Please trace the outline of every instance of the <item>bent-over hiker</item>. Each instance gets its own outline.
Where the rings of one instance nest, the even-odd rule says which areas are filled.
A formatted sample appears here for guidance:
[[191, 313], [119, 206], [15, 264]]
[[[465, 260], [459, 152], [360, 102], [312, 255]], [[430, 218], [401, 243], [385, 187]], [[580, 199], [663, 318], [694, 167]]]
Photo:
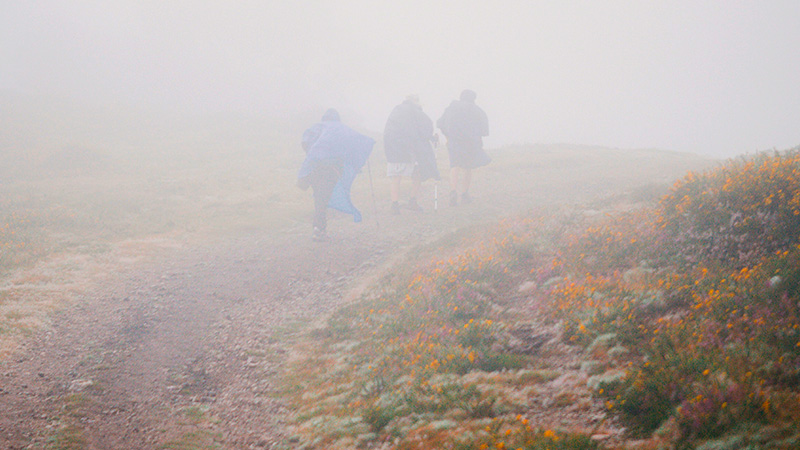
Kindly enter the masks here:
[[372, 138], [363, 135], [342, 124], [338, 112], [334, 109], [329, 109], [324, 114], [321, 121], [305, 131], [302, 137], [302, 147], [307, 154], [298, 173], [298, 186], [304, 190], [311, 186], [314, 198], [314, 210], [312, 240], [322, 241], [327, 239], [327, 208], [331, 207], [346, 213], [352, 214], [356, 223], [361, 221], [361, 212], [351, 203], [350, 190], [354, 178], [367, 161], [375, 142]]

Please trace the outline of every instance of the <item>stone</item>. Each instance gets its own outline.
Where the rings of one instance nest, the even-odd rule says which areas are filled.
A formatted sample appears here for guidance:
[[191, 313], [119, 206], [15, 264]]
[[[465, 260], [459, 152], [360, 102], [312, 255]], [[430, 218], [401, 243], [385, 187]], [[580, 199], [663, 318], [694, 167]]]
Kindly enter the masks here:
[[593, 376], [588, 379], [586, 383], [589, 388], [595, 391], [600, 389], [601, 385], [613, 385], [622, 381], [626, 375], [626, 371], [618, 369], [611, 369], [602, 374]]
[[585, 373], [589, 375], [598, 375], [604, 372], [604, 365], [602, 362], [595, 360], [590, 360], [580, 363], [580, 370]]
[[435, 429], [436, 430], [445, 430], [457, 427], [457, 423], [451, 420], [448, 420], [444, 419], [446, 420], [441, 420], [435, 421], [430, 424], [431, 428]]
[[616, 343], [616, 339], [617, 337], [616, 333], [606, 333], [597, 337], [587, 348], [587, 352], [591, 353], [601, 349], [609, 349], [613, 347]]
[[94, 384], [93, 380], [89, 379], [76, 379], [71, 382], [69, 387], [69, 391], [74, 392], [81, 392]]
[[525, 293], [531, 291], [537, 287], [537, 283], [533, 281], [524, 281], [518, 288], [518, 293]]

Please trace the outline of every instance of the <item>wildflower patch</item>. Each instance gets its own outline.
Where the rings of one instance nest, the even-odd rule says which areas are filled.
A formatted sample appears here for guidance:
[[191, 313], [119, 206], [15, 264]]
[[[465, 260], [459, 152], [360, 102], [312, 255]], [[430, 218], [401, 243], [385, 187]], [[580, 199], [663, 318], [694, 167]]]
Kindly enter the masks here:
[[[455, 255], [445, 260], [419, 261], [410, 279], [397, 278], [329, 319], [327, 327], [299, 346], [306, 356], [291, 367], [291, 379], [284, 391], [297, 410], [295, 431], [308, 448], [458, 448], [584, 449], [620, 445], [621, 439], [646, 439], [671, 445], [689, 445], [726, 436], [751, 440], [750, 431], [769, 425], [772, 437], [760, 434], [760, 444], [799, 441], [800, 400], [800, 148], [736, 160], [702, 174], [688, 174], [657, 204], [642, 204], [601, 214], [573, 211], [504, 220], [472, 247], [445, 253]], [[570, 422], [564, 411], [595, 421]]]

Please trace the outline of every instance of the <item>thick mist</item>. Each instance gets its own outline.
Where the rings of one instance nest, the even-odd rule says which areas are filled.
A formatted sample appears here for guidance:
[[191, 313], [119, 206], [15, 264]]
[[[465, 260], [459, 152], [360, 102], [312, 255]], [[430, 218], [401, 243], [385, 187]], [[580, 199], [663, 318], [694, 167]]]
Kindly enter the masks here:
[[[0, 16], [0, 90], [7, 95], [59, 98], [110, 108], [156, 108], [179, 114], [242, 114], [315, 121], [326, 107], [338, 107], [347, 123], [377, 134], [391, 109], [409, 93], [419, 93], [426, 112], [435, 119], [463, 88], [473, 89], [490, 119], [489, 147], [518, 143], [565, 143], [630, 148], [658, 148], [723, 157], [772, 148], [785, 148], [800, 144], [800, 92], [795, 85], [800, 76], [800, 4], [794, 1], [562, 2], [407, 1], [389, 2], [349, 1], [267, 1], [74, 2], [64, 1], [4, 2]], [[15, 114], [4, 102], [3, 120]]]
[[[642, 448], [669, 445], [729, 446], [742, 441], [780, 449], [798, 441], [798, 319], [797, 184], [797, 152], [753, 156], [750, 173], [719, 159], [800, 145], [800, 1], [796, 0], [457, 0], [0, 0], [0, 448], [174, 449], [179, 448], [456, 448], [541, 446]], [[466, 174], [442, 138], [418, 161], [442, 175], [416, 184], [409, 164], [388, 164], [381, 133], [393, 108], [414, 93], [434, 123], [465, 88], [474, 90], [490, 126], [484, 147], [492, 162]], [[332, 106], [352, 128], [377, 142], [367, 158], [367, 143], [339, 170], [327, 160], [300, 181], [301, 135]], [[368, 142], [329, 122], [330, 153]], [[359, 211], [333, 209], [334, 181]], [[414, 114], [414, 129], [427, 147], [429, 121]]]

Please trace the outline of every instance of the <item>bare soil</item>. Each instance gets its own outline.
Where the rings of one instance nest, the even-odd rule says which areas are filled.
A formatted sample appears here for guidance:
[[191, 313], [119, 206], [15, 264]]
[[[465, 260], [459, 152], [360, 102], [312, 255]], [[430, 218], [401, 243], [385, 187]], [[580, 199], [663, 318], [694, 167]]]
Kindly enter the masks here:
[[[441, 238], [467, 226], [495, 221], [503, 216], [533, 209], [605, 199], [604, 207], [661, 189], [690, 169], [704, 168], [711, 163], [695, 157], [664, 152], [626, 152], [590, 149], [560, 152], [540, 149], [510, 172], [499, 164], [476, 170], [473, 188], [474, 203], [449, 208], [443, 200], [433, 212], [433, 183], [426, 183], [420, 203], [426, 210], [420, 214], [404, 210], [400, 216], [391, 216], [387, 199], [380, 199], [374, 209], [368, 196], [356, 199], [364, 214], [364, 222], [356, 225], [348, 217], [331, 213], [329, 242], [318, 243], [310, 241], [310, 226], [300, 225], [279, 231], [252, 229], [224, 235], [172, 235], [118, 245], [111, 252], [91, 263], [97, 268], [80, 283], [70, 280], [71, 302], [0, 361], [0, 449], [51, 448], [120, 449], [197, 448], [239, 449], [292, 447], [287, 431], [288, 408], [274, 394], [277, 377], [290, 349], [286, 339], [358, 296], [360, 292], [411, 248]], [[438, 183], [440, 199], [449, 191], [443, 182]]]

